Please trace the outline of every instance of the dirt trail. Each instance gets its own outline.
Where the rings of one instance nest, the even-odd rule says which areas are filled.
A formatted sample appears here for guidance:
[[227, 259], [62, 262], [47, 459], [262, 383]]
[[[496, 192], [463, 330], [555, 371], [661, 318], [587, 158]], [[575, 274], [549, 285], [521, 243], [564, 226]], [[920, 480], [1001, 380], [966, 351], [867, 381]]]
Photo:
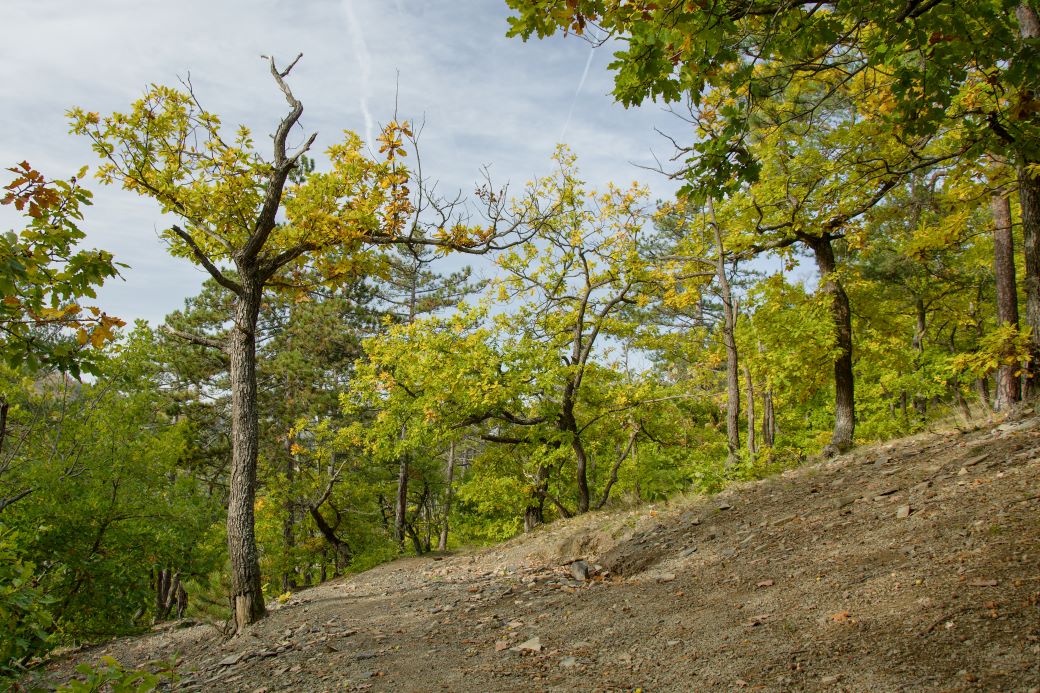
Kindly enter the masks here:
[[[1040, 419], [1032, 416], [988, 430], [927, 435], [874, 447], [705, 498], [677, 501], [664, 509], [595, 514], [560, 523], [496, 547], [467, 555], [399, 560], [354, 577], [301, 592], [243, 635], [225, 641], [213, 626], [203, 625], [116, 641], [49, 664], [46, 675], [67, 680], [75, 663], [112, 655], [128, 666], [181, 653], [179, 691], [616, 691], [844, 690], [849, 691], [1040, 691]], [[587, 562], [592, 578], [583, 578], [581, 559]]]

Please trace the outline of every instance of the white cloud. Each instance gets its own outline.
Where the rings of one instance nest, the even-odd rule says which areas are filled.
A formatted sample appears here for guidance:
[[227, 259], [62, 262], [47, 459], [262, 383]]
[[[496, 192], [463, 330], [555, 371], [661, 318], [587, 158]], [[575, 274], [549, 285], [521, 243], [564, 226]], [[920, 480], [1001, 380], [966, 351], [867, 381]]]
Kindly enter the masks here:
[[[643, 179], [661, 196], [673, 188], [665, 181], [629, 164], [652, 164], [651, 147], [669, 152], [653, 126], [672, 128], [675, 122], [657, 108], [623, 109], [610, 98], [611, 78], [583, 41], [572, 38], [525, 42], [506, 38], [506, 4], [498, 0], [183, 0], [96, 0], [87, 4], [61, 0], [6, 3], [0, 38], [6, 56], [0, 63], [0, 121], [6, 124], [0, 147], [0, 166], [27, 159], [50, 176], [66, 176], [95, 159], [85, 141], [69, 137], [64, 112], [75, 105], [103, 112], [125, 109], [150, 83], [172, 83], [188, 74], [203, 104], [229, 124], [248, 124], [261, 148], [287, 107], [258, 56], [273, 53], [283, 64], [302, 51], [305, 55], [291, 75], [291, 86], [306, 108], [297, 140], [318, 131], [317, 151], [337, 142], [343, 129], [355, 129], [370, 138], [379, 124], [392, 118], [396, 99], [402, 116], [427, 121], [422, 140], [424, 173], [441, 181], [441, 190], [471, 192], [482, 165], [489, 164], [497, 181], [518, 184], [549, 171], [549, 155], [563, 132], [579, 157], [584, 176], [591, 185]], [[106, 310], [119, 316], [157, 321], [197, 290], [204, 275], [185, 261], [168, 257], [155, 232], [164, 226], [153, 203], [95, 183], [96, 201], [84, 224], [93, 245], [109, 249], [131, 266], [125, 281], [105, 288], [100, 298]], [[0, 212], [0, 229], [11, 228], [17, 220], [6, 210]]]

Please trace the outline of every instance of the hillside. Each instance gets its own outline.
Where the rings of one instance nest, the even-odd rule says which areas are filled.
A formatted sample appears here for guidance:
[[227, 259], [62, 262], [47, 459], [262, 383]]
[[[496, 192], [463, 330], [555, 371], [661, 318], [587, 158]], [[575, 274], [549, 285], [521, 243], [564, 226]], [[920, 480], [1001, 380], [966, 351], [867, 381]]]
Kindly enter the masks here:
[[[111, 654], [127, 666], [181, 654], [179, 691], [380, 691], [645, 690], [1040, 691], [1040, 418], [1031, 415], [992, 429], [926, 435], [868, 448], [759, 482], [739, 485], [715, 497], [679, 500], [664, 508], [591, 515], [554, 525], [487, 550], [451, 556], [402, 559], [357, 576], [301, 592], [243, 635], [226, 641], [212, 625], [197, 625], [114, 642], [50, 663], [45, 672], [53, 681], [70, 675], [72, 665]], [[582, 562], [593, 574], [583, 581]]]

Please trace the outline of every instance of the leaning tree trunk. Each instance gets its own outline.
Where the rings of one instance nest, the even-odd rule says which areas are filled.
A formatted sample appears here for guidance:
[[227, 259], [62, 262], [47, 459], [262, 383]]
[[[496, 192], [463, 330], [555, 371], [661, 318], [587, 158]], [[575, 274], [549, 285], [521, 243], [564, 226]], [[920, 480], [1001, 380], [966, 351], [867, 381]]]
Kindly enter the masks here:
[[844, 452], [852, 447], [855, 424], [854, 383], [852, 349], [851, 309], [848, 295], [835, 275], [836, 263], [830, 235], [807, 240], [814, 253], [820, 275], [821, 289], [831, 297], [831, 311], [834, 322], [836, 342], [839, 352], [834, 362], [835, 394], [835, 423], [831, 442], [824, 451], [829, 454]]
[[[996, 283], [997, 316], [999, 325], [1009, 325], [1017, 329], [1019, 319], [1012, 230], [1011, 209], [1009, 198], [1003, 195], [995, 195], [990, 202], [994, 223], [994, 271]], [[997, 371], [997, 386], [995, 407], [998, 411], [1012, 406], [1021, 399], [1020, 380], [1016, 364], [1001, 364]]]
[[[227, 538], [231, 570], [232, 593], [238, 630], [262, 618], [265, 613], [254, 525], [254, 508], [256, 489], [258, 445], [258, 429], [255, 332], [262, 288], [243, 281], [243, 294], [236, 300], [234, 322], [228, 339], [229, 373], [232, 401], [231, 424], [232, 453], [227, 522]], [[240, 270], [240, 274], [245, 281], [247, 273]]]
[[571, 446], [575, 456], [575, 472], [578, 495], [577, 514], [586, 513], [590, 507], [591, 499], [588, 481], [588, 456], [580, 437], [577, 422], [574, 415], [574, 396], [575, 390], [574, 381], [569, 381], [564, 390], [562, 410], [557, 423], [558, 430], [562, 433], [567, 434], [571, 440]]
[[333, 550], [336, 569], [337, 573], [349, 566], [353, 559], [353, 555], [350, 545], [336, 535], [336, 529], [327, 522], [317, 507], [309, 506], [308, 510], [317, 528], [329, 547]]

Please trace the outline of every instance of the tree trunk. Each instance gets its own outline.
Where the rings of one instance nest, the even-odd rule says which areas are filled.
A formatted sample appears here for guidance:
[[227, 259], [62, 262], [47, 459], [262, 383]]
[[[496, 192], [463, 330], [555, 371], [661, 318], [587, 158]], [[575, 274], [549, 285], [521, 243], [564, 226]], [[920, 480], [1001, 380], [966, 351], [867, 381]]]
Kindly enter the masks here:
[[231, 427], [231, 475], [229, 487], [227, 526], [227, 538], [231, 571], [231, 585], [237, 629], [259, 620], [265, 613], [254, 525], [254, 515], [258, 446], [258, 429], [255, 334], [262, 287], [246, 284], [247, 273], [240, 270], [244, 291], [236, 300], [234, 322], [228, 339], [229, 375], [232, 398]]
[[[991, 200], [991, 207], [994, 223], [994, 271], [996, 283], [997, 316], [999, 325], [1009, 325], [1017, 329], [1019, 321], [1010, 200], [1005, 195], [995, 195]], [[1012, 406], [1021, 400], [1020, 378], [1017, 374], [1017, 364], [1000, 364], [996, 374], [997, 383], [995, 408], [999, 411]]]
[[[1016, 169], [1023, 230], [1024, 279], [1026, 298], [1026, 320], [1031, 329], [1032, 359], [1028, 369], [1029, 376], [1026, 381], [1026, 396], [1031, 399], [1040, 395], [1040, 179], [1029, 174], [1028, 166], [1037, 162], [1020, 149], [1016, 158]], [[1040, 18], [1028, 2], [1022, 2], [1016, 9], [1016, 16], [1018, 20], [1022, 39], [1027, 40], [1040, 38]], [[1032, 99], [1035, 94], [1028, 94]]]
[[743, 371], [745, 380], [747, 409], [747, 428], [748, 450], [751, 460], [753, 461], [758, 452], [755, 427], [756, 420], [755, 401], [755, 390], [749, 367], [746, 362], [743, 366]]
[[446, 485], [443, 522], [440, 531], [438, 543], [438, 551], [445, 551], [447, 548], [449, 529], [449, 521], [453, 498], [453, 482], [455, 462], [455, 443], [451, 442], [449, 448], [446, 472]]
[[775, 446], [775, 440], [776, 428], [773, 395], [771, 390], [766, 390], [763, 394], [763, 413], [761, 429], [762, 433], [763, 443], [767, 446], [771, 448]]
[[394, 531], [395, 539], [402, 548], [406, 537], [408, 486], [409, 465], [407, 455], [402, 455], [399, 461], [397, 488], [395, 503]]
[[586, 452], [576, 431], [572, 440], [572, 447], [575, 453], [578, 491], [579, 495], [578, 502], [577, 513], [580, 514], [587, 512], [590, 507], [590, 493], [588, 485], [587, 474], [588, 459]]
[[176, 593], [176, 617], [179, 619], [184, 618], [188, 603], [188, 595], [182, 583], [178, 581]]
[[1029, 175], [1025, 165], [1021, 163], [1017, 166], [1019, 191], [1019, 197], [1022, 213], [1024, 269], [1025, 273], [1024, 279], [1026, 298], [1026, 320], [1031, 329], [1032, 360], [1028, 370], [1030, 376], [1027, 382], [1027, 397], [1034, 398], [1040, 393], [1040, 180]]
[[544, 522], [544, 514], [545, 494], [547, 490], [549, 470], [545, 465], [539, 465], [536, 474], [535, 481], [524, 512], [524, 531], [529, 532]]
[[[291, 453], [291, 440], [286, 436], [285, 445], [285, 471], [287, 484], [290, 489], [284, 508], [285, 516], [283, 520], [283, 540], [287, 552], [291, 554], [295, 544], [296, 502], [292, 497], [292, 485], [295, 475], [295, 461]], [[294, 573], [296, 569], [295, 566], [282, 574], [282, 593], [287, 592], [297, 587]]]
[[164, 568], [158, 568], [154, 574], [155, 598], [155, 611], [153, 623], [160, 623], [166, 619], [168, 612], [168, 595], [170, 591], [170, 581], [171, 573]]
[[739, 433], [740, 399], [739, 368], [738, 354], [735, 339], [735, 312], [730, 284], [728, 280], [722, 236], [715, 214], [713, 200], [709, 197], [707, 205], [715, 240], [717, 254], [716, 263], [716, 272], [719, 283], [723, 308], [724, 320], [722, 330], [724, 347], [726, 352], [727, 378], [727, 414], [726, 419], [728, 455], [726, 464], [731, 465], [737, 460], [740, 446]]
[[924, 342], [927, 329], [927, 316], [925, 303], [922, 298], [915, 296], [914, 302], [915, 312], [915, 329], [912, 341], [912, 345], [919, 357], [924, 354]]
[[831, 311], [835, 327], [835, 333], [839, 354], [834, 362], [835, 392], [835, 423], [831, 442], [825, 449], [825, 454], [843, 453], [852, 447], [855, 423], [854, 384], [852, 342], [851, 309], [848, 296], [839, 280], [835, 276], [836, 264], [830, 235], [817, 238], [811, 238], [806, 241], [813, 250], [820, 275], [821, 289], [831, 297]]
[[580, 437], [576, 420], [573, 413], [574, 407], [573, 397], [575, 389], [572, 382], [567, 384], [564, 392], [562, 410], [557, 424], [558, 430], [570, 437], [572, 449], [575, 455], [576, 471], [576, 480], [578, 492], [578, 501], [577, 514], [586, 513], [590, 507], [590, 493], [588, 483], [588, 456]]

